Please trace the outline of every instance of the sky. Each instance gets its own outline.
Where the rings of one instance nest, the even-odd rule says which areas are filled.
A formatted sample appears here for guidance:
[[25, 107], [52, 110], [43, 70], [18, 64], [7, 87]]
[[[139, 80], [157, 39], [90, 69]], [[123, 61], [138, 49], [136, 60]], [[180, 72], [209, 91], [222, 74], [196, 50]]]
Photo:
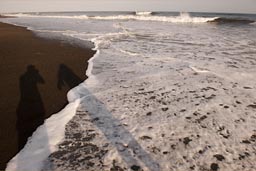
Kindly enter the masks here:
[[60, 11], [167, 11], [200, 12], [215, 12], [238, 13], [256, 13], [256, 0], [0, 0], [0, 13], [15, 12], [37, 12]]

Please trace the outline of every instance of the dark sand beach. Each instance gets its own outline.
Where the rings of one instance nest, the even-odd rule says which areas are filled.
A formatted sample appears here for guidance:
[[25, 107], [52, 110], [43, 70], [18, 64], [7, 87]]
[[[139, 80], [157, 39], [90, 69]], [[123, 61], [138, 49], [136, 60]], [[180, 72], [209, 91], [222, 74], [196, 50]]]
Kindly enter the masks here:
[[5, 169], [7, 162], [23, 147], [27, 140], [39, 125], [43, 123], [44, 119], [61, 110], [67, 103], [66, 95], [69, 90], [86, 79], [86, 71], [88, 59], [93, 56], [94, 52], [90, 49], [82, 48], [62, 41], [45, 39], [39, 38], [32, 32], [25, 28], [2, 23], [0, 23], [0, 76], [1, 80], [0, 89], [0, 110], [1, 114], [0, 127], [0, 170]]

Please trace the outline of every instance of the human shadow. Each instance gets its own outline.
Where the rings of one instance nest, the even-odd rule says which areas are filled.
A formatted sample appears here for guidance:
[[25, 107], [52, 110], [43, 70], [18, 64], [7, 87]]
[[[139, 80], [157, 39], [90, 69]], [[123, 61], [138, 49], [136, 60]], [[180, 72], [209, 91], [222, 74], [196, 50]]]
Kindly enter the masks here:
[[69, 88], [70, 89], [71, 89], [78, 85], [82, 82], [84, 81], [76, 75], [70, 68], [63, 64], [60, 64], [58, 72], [58, 80], [57, 87], [60, 91], [61, 90], [63, 86], [67, 85]]
[[27, 140], [38, 127], [39, 126], [43, 124], [44, 120], [45, 110], [43, 102], [39, 91], [37, 85], [40, 84], [44, 84], [44, 80], [37, 69], [32, 65], [28, 65], [27, 68], [26, 72], [22, 75], [21, 76], [19, 81], [20, 95], [20, 99], [16, 112], [17, 116], [17, 120], [16, 125], [18, 136], [18, 149], [21, 150], [24, 146], [26, 144]]

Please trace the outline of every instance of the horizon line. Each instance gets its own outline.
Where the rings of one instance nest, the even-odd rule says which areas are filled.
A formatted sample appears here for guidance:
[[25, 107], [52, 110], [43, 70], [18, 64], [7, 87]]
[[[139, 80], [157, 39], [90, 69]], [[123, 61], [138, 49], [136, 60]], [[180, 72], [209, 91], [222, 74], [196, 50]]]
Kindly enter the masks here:
[[172, 11], [158, 10], [154, 11], [146, 10], [125, 10], [121, 11], [117, 10], [100, 10], [102, 11], [96, 10], [88, 10], [90, 11], [82, 10], [76, 10], [78, 11], [70, 10], [58, 10], [54, 11], [27, 11], [9, 12], [0, 12], [0, 14], [20, 13], [52, 13], [61, 12], [65, 13], [72, 12], [104, 12], [156, 12], [169, 13], [183, 13], [181, 12], [190, 13], [203, 13], [226, 14], [247, 14], [256, 15], [256, 11], [255, 13], [247, 12], [221, 12], [203, 11], [189, 11], [191, 12], [185, 11]]

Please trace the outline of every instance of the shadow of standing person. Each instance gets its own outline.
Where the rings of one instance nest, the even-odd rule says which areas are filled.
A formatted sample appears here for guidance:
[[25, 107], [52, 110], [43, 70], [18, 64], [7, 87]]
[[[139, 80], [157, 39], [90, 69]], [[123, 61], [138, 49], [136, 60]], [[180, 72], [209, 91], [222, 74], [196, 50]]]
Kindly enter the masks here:
[[27, 140], [37, 128], [39, 126], [44, 123], [44, 118], [45, 110], [41, 96], [38, 89], [37, 84], [44, 84], [44, 80], [37, 69], [33, 65], [29, 65], [28, 67], [27, 65], [27, 70], [22, 76], [21, 74], [19, 86], [20, 86], [20, 101], [16, 112], [17, 116], [17, 122], [16, 126], [18, 134], [18, 147], [20, 151], [24, 146], [26, 144]]
[[80, 83], [84, 81], [76, 75], [70, 68], [63, 64], [60, 64], [58, 74], [58, 81], [57, 86], [59, 90], [61, 90], [63, 86], [67, 85], [69, 88], [70, 89], [71, 89], [75, 87], [80, 84]]

